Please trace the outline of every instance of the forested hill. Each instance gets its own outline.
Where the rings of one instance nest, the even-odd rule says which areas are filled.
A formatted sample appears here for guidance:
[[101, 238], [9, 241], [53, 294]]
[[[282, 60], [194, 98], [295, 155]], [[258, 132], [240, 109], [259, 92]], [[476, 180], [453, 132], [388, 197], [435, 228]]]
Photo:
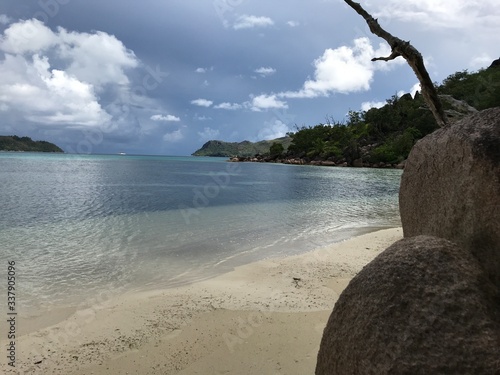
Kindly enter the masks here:
[[[289, 148], [276, 145], [271, 150], [269, 144], [266, 151], [249, 149], [245, 154], [240, 153], [237, 148], [225, 149], [226, 145], [237, 145], [218, 141], [207, 142], [195, 155], [204, 149], [212, 149], [213, 142], [217, 142], [215, 150], [225, 150], [217, 156], [248, 156], [248, 153], [261, 154], [256, 158], [247, 158], [243, 160], [262, 161], [287, 162], [293, 161], [302, 164], [313, 164], [355, 166], [395, 166], [405, 160], [416, 141], [437, 129], [437, 125], [422, 96], [418, 94], [413, 98], [409, 93], [400, 97], [393, 95], [382, 108], [371, 108], [367, 111], [350, 111], [346, 120], [337, 121], [332, 118], [325, 123], [299, 128], [294, 132], [288, 134], [291, 142]], [[451, 123], [475, 111], [500, 106], [500, 59], [493, 62], [490, 67], [472, 73], [465, 70], [452, 74], [436, 87], [446, 113]]]
[[46, 141], [34, 141], [28, 137], [20, 137], [13, 135], [15, 136], [0, 136], [0, 151], [13, 151], [36, 152], [56, 152], [60, 153], [64, 151], [56, 145]]
[[218, 140], [212, 140], [207, 142], [198, 150], [191, 155], [196, 156], [212, 156], [225, 157], [240, 156], [244, 157], [251, 156], [258, 154], [264, 154], [269, 153], [270, 146], [274, 143], [282, 144], [286, 151], [291, 143], [291, 137], [283, 137], [278, 139], [256, 142], [244, 141], [239, 143], [235, 142], [226, 142]]
[[[409, 93], [399, 98], [395, 94], [382, 108], [373, 108], [367, 111], [350, 111], [347, 121], [338, 122], [332, 121], [327, 124], [319, 124], [315, 126], [304, 127], [291, 134], [292, 143], [287, 152], [280, 156], [288, 158], [301, 158], [306, 162], [326, 160], [343, 165], [367, 166], [397, 164], [405, 160], [416, 141], [437, 129], [437, 125], [422, 96], [418, 94], [413, 99]], [[493, 63], [489, 68], [472, 73], [465, 70], [450, 75], [437, 87], [446, 115], [451, 123], [476, 111], [500, 106], [500, 64]]]

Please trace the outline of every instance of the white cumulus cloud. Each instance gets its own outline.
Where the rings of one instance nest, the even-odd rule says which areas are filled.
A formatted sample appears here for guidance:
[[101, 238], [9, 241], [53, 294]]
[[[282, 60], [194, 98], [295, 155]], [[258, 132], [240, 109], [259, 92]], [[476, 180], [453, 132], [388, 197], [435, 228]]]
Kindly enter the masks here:
[[35, 53], [54, 56], [67, 62], [65, 71], [81, 80], [94, 85], [101, 85], [110, 83], [123, 85], [129, 83], [125, 70], [137, 67], [139, 63], [133, 52], [127, 49], [115, 36], [99, 31], [87, 33], [72, 32], [60, 27], [55, 33], [36, 18], [11, 24], [0, 37], [0, 50], [10, 54], [26, 56]]
[[285, 109], [289, 107], [286, 102], [278, 99], [276, 95], [269, 95], [263, 94], [253, 98], [250, 104], [250, 108], [254, 111], [258, 112], [263, 110], [274, 109]]
[[213, 71], [214, 69], [214, 67], [212, 66], [210, 67], [200, 67], [195, 70], [196, 73], [200, 73], [201, 74], [206, 73], [210, 71]]
[[21, 54], [29, 52], [31, 53], [43, 51], [59, 43], [57, 35], [40, 21], [36, 19], [32, 19], [30, 20], [20, 21], [10, 25], [4, 32], [0, 39], [0, 50], [13, 54]]
[[421, 87], [420, 83], [415, 83], [417, 84], [414, 84], [410, 90], [410, 95], [411, 93], [412, 97], [415, 97], [416, 91], [421, 92]]
[[387, 0], [381, 3], [373, 1], [368, 2], [368, 4], [372, 3], [374, 8], [379, 10], [375, 15], [377, 17], [383, 16], [392, 19], [399, 19], [404, 21], [417, 22], [431, 27], [463, 29], [473, 28], [476, 26], [480, 27], [486, 23], [493, 25], [500, 25], [500, 12], [498, 0], [408, 0], [404, 1], [396, 0]]
[[270, 140], [283, 137], [289, 132], [291, 131], [286, 124], [279, 120], [275, 120], [274, 122], [266, 122], [264, 128], [260, 129], [258, 133], [257, 140]]
[[168, 114], [169, 115], [162, 115], [158, 114], [150, 117], [151, 120], [155, 121], [174, 122], [179, 122], [180, 120], [180, 118], [176, 116]]
[[69, 32], [64, 29], [60, 28], [58, 34], [58, 48], [59, 56], [72, 62], [66, 70], [80, 79], [95, 85], [115, 84], [124, 85], [130, 83], [125, 70], [130, 68], [134, 68], [138, 66], [138, 61], [133, 52], [127, 49], [122, 42], [112, 35], [98, 31], [92, 34], [86, 33]]
[[367, 111], [372, 108], [380, 108], [387, 104], [385, 101], [370, 101], [366, 102], [361, 103], [361, 107], [362, 111]]
[[269, 67], [261, 67], [255, 70], [254, 71], [254, 72], [259, 74], [262, 76], [268, 76], [273, 74], [276, 73], [276, 69]]
[[76, 78], [61, 70], [51, 68], [47, 57], [41, 57], [36, 54], [29, 60], [21, 56], [15, 56], [7, 54], [4, 60], [0, 62], [0, 104], [4, 107], [19, 113], [27, 120], [44, 124], [94, 126], [107, 123], [112, 117], [101, 108], [94, 90], [93, 86]]
[[[97, 31], [92, 33], [71, 32], [59, 27], [55, 32], [36, 19], [18, 21], [9, 25], [0, 36], [0, 51], [4, 53], [3, 60], [0, 60], [0, 106], [7, 109], [13, 115], [34, 122], [50, 125], [72, 127], [108, 125], [113, 116], [101, 107], [99, 94], [104, 85], [112, 85], [117, 93], [121, 90], [126, 91], [129, 81], [126, 70], [137, 67], [139, 63], [132, 51], [127, 50], [121, 41], [109, 34]], [[52, 62], [57, 61], [57, 68]]]
[[322, 56], [315, 60], [313, 64], [315, 68], [314, 79], [308, 79], [299, 91], [289, 91], [278, 94], [280, 97], [291, 98], [313, 98], [323, 96], [327, 96], [331, 93], [341, 93], [345, 94], [353, 92], [363, 91], [367, 91], [370, 87], [375, 71], [389, 69], [395, 65], [405, 63], [401, 58], [387, 63], [383, 62], [371, 62], [372, 57], [385, 56], [390, 54], [390, 48], [385, 44], [381, 43], [376, 51], [368, 39], [364, 37], [353, 40], [353, 46], [344, 46], [334, 49], [327, 49]]
[[265, 27], [274, 25], [274, 21], [269, 17], [249, 15], [241, 15], [237, 20], [233, 27], [236, 30], [252, 28], [259, 27]]
[[199, 98], [201, 99], [192, 100], [191, 103], [192, 104], [197, 106], [206, 107], [210, 107], [213, 103], [214, 102], [206, 99]]
[[223, 102], [213, 107], [216, 109], [233, 110], [237, 110], [243, 108], [243, 106], [242, 105], [237, 103]]

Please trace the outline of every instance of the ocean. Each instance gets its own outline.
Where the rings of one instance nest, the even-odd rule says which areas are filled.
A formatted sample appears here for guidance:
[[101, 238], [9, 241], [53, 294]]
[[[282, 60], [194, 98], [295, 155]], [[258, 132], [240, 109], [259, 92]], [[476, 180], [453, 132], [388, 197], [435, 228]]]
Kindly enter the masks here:
[[[134, 291], [172, 287], [214, 276], [240, 265], [267, 258], [298, 254], [361, 234], [380, 229], [399, 226], [398, 195], [401, 170], [336, 168], [258, 163], [230, 163], [224, 158], [100, 155], [82, 155], [2, 152], [0, 156], [0, 258], [6, 274], [8, 261], [16, 262], [16, 287], [18, 311], [27, 316], [37, 314], [55, 307], [76, 307], [104, 293], [108, 296]], [[5, 294], [5, 282], [0, 284], [0, 293]]]

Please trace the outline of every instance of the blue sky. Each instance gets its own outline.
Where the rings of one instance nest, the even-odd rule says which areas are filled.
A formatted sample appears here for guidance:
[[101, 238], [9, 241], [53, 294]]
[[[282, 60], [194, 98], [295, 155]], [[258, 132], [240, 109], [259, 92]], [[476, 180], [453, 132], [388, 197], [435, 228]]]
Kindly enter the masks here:
[[[328, 116], [341, 122], [349, 110], [358, 110], [378, 106], [394, 94], [415, 91], [417, 80], [408, 66], [400, 59], [387, 63], [370, 61], [371, 57], [390, 54], [384, 41], [370, 34], [363, 20], [341, 0], [278, 1], [250, 0], [49, 0], [0, 2], [0, 135], [15, 134], [55, 142], [67, 152], [189, 155], [209, 139], [232, 141], [269, 139], [285, 135], [297, 126], [323, 124]], [[433, 80], [440, 82], [450, 74], [463, 69], [475, 70], [487, 66], [499, 56], [500, 12], [499, 0], [367, 0], [360, 3], [378, 19], [381, 25], [398, 37], [412, 42], [423, 54]]]

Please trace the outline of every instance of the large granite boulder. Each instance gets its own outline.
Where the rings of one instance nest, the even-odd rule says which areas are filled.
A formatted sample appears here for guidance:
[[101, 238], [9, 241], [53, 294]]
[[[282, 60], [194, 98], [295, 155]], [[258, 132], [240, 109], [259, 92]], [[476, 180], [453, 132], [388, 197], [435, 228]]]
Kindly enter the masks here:
[[448, 127], [440, 129], [417, 142], [407, 159], [402, 177], [399, 199], [400, 211], [404, 236], [430, 235], [447, 239], [456, 243], [472, 252], [480, 262], [495, 283], [500, 287], [500, 107], [479, 112], [467, 117]]
[[353, 279], [338, 300], [326, 326], [321, 343], [316, 370], [316, 375], [385, 374], [500, 374], [500, 298], [498, 289], [485, 274], [477, 260], [466, 250], [449, 241], [429, 236], [419, 236], [399, 241], [383, 252]]

